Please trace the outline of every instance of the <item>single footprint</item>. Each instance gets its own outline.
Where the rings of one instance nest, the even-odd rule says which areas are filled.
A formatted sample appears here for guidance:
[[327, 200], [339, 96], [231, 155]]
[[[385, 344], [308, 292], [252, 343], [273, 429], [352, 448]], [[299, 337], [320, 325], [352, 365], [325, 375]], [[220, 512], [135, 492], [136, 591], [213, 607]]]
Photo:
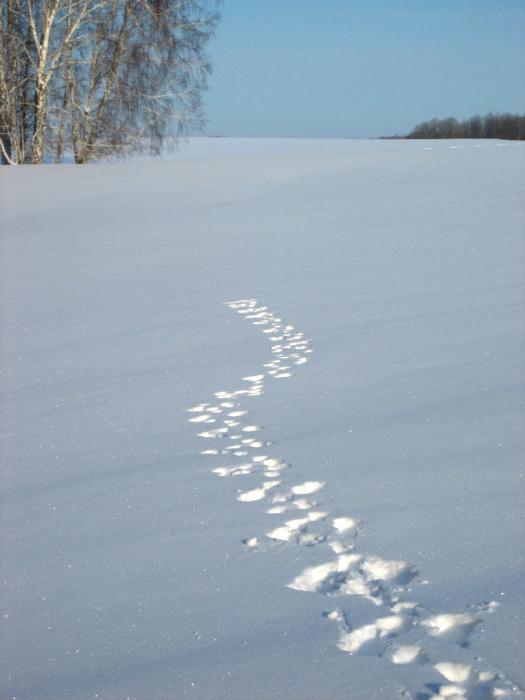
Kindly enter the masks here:
[[236, 499], [242, 502], [250, 502], [262, 500], [266, 496], [267, 492], [281, 484], [281, 482], [277, 480], [271, 481], [264, 482], [261, 486], [246, 492], [240, 492]]

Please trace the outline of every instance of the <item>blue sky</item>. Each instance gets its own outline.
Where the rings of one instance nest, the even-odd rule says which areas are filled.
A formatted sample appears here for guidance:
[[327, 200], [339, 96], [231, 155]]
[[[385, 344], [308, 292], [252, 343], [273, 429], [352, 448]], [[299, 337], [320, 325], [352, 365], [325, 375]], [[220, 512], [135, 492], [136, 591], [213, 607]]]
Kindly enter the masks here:
[[405, 133], [418, 123], [432, 117], [454, 116], [463, 118], [490, 111], [525, 112], [525, 0], [225, 0], [222, 7], [223, 20], [209, 48], [214, 68], [205, 102], [208, 119], [206, 134], [238, 136], [363, 137]]

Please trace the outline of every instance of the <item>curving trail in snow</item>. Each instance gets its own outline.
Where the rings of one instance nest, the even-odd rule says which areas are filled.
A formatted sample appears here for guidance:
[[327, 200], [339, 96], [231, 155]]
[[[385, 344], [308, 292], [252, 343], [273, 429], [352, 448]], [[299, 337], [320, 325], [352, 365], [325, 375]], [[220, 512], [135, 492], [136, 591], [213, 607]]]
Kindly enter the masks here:
[[[220, 457], [221, 465], [212, 469], [215, 475], [226, 478], [256, 475], [262, 480], [254, 487], [236, 489], [236, 499], [245, 503], [262, 502], [272, 521], [265, 534], [244, 538], [243, 545], [254, 550], [271, 543], [287, 546], [323, 546], [330, 554], [326, 561], [299, 572], [286, 586], [295, 591], [321, 595], [341, 603], [322, 613], [325, 619], [336, 624], [338, 629], [338, 649], [350, 655], [367, 654], [397, 665], [419, 664], [428, 666], [428, 681], [423, 690], [403, 689], [400, 694], [407, 700], [436, 700], [443, 697], [452, 700], [494, 700], [502, 698], [525, 698], [525, 693], [503, 674], [492, 669], [478, 668], [478, 660], [468, 655], [469, 639], [486, 614], [494, 613], [499, 604], [493, 601], [472, 606], [466, 611], [440, 612], [432, 611], [419, 604], [415, 592], [418, 585], [422, 585], [417, 568], [408, 562], [358, 551], [357, 544], [361, 523], [356, 515], [331, 513], [322, 509], [321, 496], [327, 485], [322, 479], [300, 482], [288, 478], [290, 466], [285, 459], [267, 454], [265, 449], [273, 444], [265, 438], [261, 426], [247, 421], [250, 411], [243, 406], [244, 399], [260, 396], [265, 391], [265, 382], [291, 378], [299, 367], [307, 363], [313, 348], [305, 335], [255, 299], [242, 299], [225, 303], [228, 307], [258, 328], [270, 345], [271, 357], [259, 373], [243, 377], [241, 389], [215, 391], [214, 400], [199, 404], [187, 410], [193, 415], [188, 419], [203, 430], [197, 434], [214, 445], [202, 450], [202, 454]], [[352, 597], [358, 597], [370, 603], [368, 620], [359, 626], [352, 624]], [[466, 663], [457, 663], [457, 647], [461, 649]], [[454, 648], [453, 660], [446, 660]]]

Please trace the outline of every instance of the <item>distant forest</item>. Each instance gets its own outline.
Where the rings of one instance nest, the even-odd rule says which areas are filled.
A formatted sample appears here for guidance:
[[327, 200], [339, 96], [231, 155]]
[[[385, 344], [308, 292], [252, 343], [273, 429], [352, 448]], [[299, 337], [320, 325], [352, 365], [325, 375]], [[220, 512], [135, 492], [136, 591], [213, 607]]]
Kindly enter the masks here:
[[387, 138], [434, 139], [452, 139], [456, 138], [521, 140], [525, 140], [525, 115], [515, 115], [508, 113], [495, 114], [490, 113], [484, 116], [477, 116], [461, 121], [451, 117], [443, 119], [434, 119], [418, 124], [407, 136], [384, 137]]

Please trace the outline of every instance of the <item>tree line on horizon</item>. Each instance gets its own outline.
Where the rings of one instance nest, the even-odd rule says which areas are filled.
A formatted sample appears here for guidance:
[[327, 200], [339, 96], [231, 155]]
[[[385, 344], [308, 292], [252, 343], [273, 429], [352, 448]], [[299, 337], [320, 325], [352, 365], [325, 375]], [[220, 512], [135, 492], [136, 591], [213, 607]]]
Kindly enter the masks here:
[[0, 157], [3, 164], [42, 163], [48, 160], [61, 162], [64, 152], [71, 153], [76, 163], [86, 163], [92, 159], [144, 150], [158, 153], [165, 138], [199, 128], [203, 122], [202, 95], [210, 69], [205, 47], [219, 21], [218, 0], [3, 0], [0, 4]]
[[452, 139], [459, 138], [482, 139], [525, 140], [525, 115], [506, 113], [490, 113], [484, 116], [475, 116], [461, 121], [451, 117], [440, 119], [435, 118], [418, 124], [408, 135], [394, 138], [423, 139]]

